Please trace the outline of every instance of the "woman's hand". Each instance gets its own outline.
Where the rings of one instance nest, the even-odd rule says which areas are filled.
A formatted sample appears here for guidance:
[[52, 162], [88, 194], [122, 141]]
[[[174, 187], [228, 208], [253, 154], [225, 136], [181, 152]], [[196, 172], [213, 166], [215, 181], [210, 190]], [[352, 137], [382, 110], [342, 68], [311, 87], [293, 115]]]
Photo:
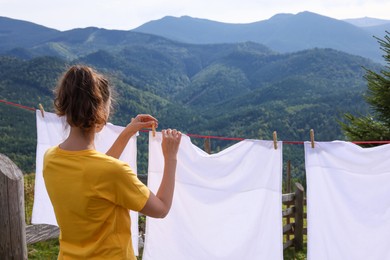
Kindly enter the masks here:
[[140, 130], [144, 128], [152, 128], [153, 124], [156, 128], [158, 124], [158, 123], [156, 119], [150, 115], [146, 114], [141, 114], [134, 118], [133, 118], [131, 122], [127, 125], [124, 131], [122, 131], [111, 147], [106, 153], [106, 154], [111, 156], [115, 158], [119, 158], [121, 155], [130, 138]]
[[152, 217], [159, 218], [163, 218], [167, 215], [170, 210], [172, 204], [175, 182], [175, 177], [177, 162], [177, 155], [182, 135], [180, 131], [168, 129], [166, 130], [162, 130], [162, 147], [163, 155], [165, 160], [164, 165], [164, 171], [162, 180], [159, 188], [155, 196], [153, 192], [150, 192], [150, 195], [144, 207], [140, 212], [145, 215]]
[[162, 130], [162, 149], [165, 160], [169, 160], [171, 159], [176, 160], [177, 158], [177, 154], [182, 135], [180, 131], [175, 130], [177, 129], [170, 130], [172, 129], [168, 129], [166, 130]]
[[156, 128], [158, 127], [158, 123], [157, 119], [152, 116], [148, 114], [140, 114], [133, 118], [132, 118], [131, 122], [126, 126], [131, 129], [135, 132], [137, 132], [140, 130], [145, 128], [150, 129], [154, 126]]

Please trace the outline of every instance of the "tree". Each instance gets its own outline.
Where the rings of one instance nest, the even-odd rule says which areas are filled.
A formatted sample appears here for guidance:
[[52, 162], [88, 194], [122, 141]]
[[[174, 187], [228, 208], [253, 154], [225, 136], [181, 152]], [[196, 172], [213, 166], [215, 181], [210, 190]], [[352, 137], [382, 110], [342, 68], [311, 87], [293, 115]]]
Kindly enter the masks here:
[[375, 141], [390, 140], [390, 33], [386, 30], [386, 36], [382, 39], [375, 37], [385, 53], [383, 56], [387, 65], [384, 66], [379, 73], [366, 69], [366, 73], [364, 77], [367, 81], [367, 92], [364, 98], [369, 105], [372, 111], [371, 114], [365, 116], [357, 117], [351, 114], [345, 114], [345, 119], [350, 122], [340, 124], [343, 130], [348, 139], [355, 141]]

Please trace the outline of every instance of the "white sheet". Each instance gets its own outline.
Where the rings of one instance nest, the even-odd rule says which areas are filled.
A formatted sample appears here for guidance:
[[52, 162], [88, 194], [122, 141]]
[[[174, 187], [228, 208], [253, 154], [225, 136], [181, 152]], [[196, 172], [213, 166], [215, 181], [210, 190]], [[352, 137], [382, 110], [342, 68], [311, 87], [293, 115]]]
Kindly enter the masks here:
[[379, 260], [390, 259], [389, 235], [390, 227], [390, 145], [385, 145], [373, 148], [362, 148], [350, 142], [333, 141], [335, 142], [316, 142], [314, 150], [309, 142], [305, 143], [305, 152], [307, 184], [308, 259], [315, 260], [327, 259], [331, 260], [362, 259]]
[[[192, 144], [189, 137], [184, 135], [179, 149], [174, 198], [171, 210], [166, 219], [157, 219], [147, 218], [145, 246], [143, 260], [215, 260], [222, 259], [226, 260], [249, 259], [283, 259], [281, 178], [282, 174], [282, 142], [278, 142], [278, 150], [274, 149], [272, 141], [264, 141], [248, 140], [242, 141], [216, 154], [209, 155]], [[148, 185], [155, 193], [161, 181], [163, 169], [163, 158], [161, 148], [161, 133], [157, 133], [155, 138], [149, 136], [149, 160]]]
[[[47, 193], [42, 173], [43, 161], [43, 155], [47, 149], [60, 143], [68, 136], [69, 130], [66, 121], [53, 113], [45, 112], [43, 118], [39, 109], [36, 111], [37, 129], [37, 140], [36, 163], [35, 189], [33, 210], [32, 215], [32, 224], [48, 224], [58, 226], [55, 217], [54, 211]], [[96, 135], [95, 140], [95, 145], [97, 150], [105, 153], [111, 146], [123, 128], [123, 127], [108, 123], [101, 132]], [[120, 159], [128, 163], [136, 173], [137, 171], [137, 148], [136, 137], [133, 136], [124, 150]], [[131, 211], [131, 228], [133, 245], [135, 254], [138, 255], [138, 213]]]

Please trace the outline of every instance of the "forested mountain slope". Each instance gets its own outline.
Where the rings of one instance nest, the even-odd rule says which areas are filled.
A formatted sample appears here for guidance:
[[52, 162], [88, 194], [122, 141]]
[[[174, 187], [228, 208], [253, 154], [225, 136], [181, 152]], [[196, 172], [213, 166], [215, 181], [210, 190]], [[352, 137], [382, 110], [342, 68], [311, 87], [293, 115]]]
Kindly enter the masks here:
[[[177, 128], [186, 133], [232, 137], [272, 139], [272, 132], [277, 130], [279, 140], [308, 140], [310, 128], [316, 129], [316, 140], [344, 139], [338, 122], [346, 112], [354, 114], [365, 113], [368, 108], [362, 96], [366, 90], [363, 67], [378, 71], [382, 66], [365, 58], [328, 48], [314, 48], [295, 52], [279, 53], [261, 44], [250, 42], [215, 44], [194, 44], [182, 43], [143, 33], [114, 31], [94, 28], [77, 29], [60, 33], [51, 29], [38, 27], [48, 34], [49, 40], [38, 43], [31, 40], [31, 44], [14, 46], [3, 52], [5, 45], [0, 42], [0, 99], [32, 107], [42, 103], [47, 111], [52, 111], [52, 91], [59, 76], [71, 64], [81, 63], [90, 65], [109, 76], [117, 92], [114, 116], [110, 120], [115, 124], [126, 125], [132, 117], [139, 113], [151, 113], [159, 119], [160, 128], [168, 127]], [[34, 170], [36, 138], [35, 117], [34, 113], [0, 103], [1, 123], [0, 152], [10, 156], [26, 173]], [[303, 156], [291, 146], [286, 146], [285, 159], [293, 159], [295, 165], [302, 165]], [[141, 136], [140, 169], [145, 169], [146, 159], [146, 139]], [[212, 140], [212, 148], [214, 152], [232, 144], [232, 142]], [[194, 142], [200, 145], [202, 141], [194, 138]], [[10, 38], [16, 35], [12, 32]]]

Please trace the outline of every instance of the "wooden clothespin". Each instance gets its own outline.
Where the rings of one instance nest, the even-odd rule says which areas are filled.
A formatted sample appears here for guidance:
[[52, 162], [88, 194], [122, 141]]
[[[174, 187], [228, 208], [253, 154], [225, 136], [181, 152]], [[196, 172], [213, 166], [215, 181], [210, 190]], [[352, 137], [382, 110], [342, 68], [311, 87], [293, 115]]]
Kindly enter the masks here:
[[273, 137], [274, 149], [277, 150], [277, 133], [275, 130], [273, 133]]
[[314, 130], [312, 129], [311, 128], [310, 133], [311, 147], [314, 148], [315, 147], [314, 142]]
[[209, 155], [211, 152], [211, 147], [210, 138], [205, 138], [204, 142], [204, 146], [205, 152], [207, 152]]
[[155, 122], [153, 122], [152, 125], [152, 136], [155, 137], [156, 133]]
[[38, 105], [41, 112], [42, 117], [44, 118], [44, 109], [41, 103], [38, 104], [40, 105]]

